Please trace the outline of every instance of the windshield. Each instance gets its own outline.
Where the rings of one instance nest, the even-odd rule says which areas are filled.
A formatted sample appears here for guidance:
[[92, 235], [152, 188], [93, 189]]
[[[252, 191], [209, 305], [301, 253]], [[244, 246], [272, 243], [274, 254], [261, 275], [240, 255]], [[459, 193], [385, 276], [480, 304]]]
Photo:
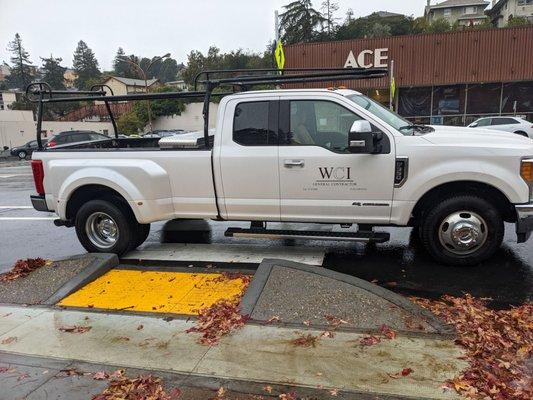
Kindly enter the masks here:
[[410, 122], [404, 119], [397, 114], [391, 111], [377, 102], [363, 95], [356, 94], [347, 96], [352, 101], [370, 112], [380, 119], [387, 123], [399, 131], [403, 134], [412, 134], [412, 129], [407, 130], [404, 128], [411, 126]]

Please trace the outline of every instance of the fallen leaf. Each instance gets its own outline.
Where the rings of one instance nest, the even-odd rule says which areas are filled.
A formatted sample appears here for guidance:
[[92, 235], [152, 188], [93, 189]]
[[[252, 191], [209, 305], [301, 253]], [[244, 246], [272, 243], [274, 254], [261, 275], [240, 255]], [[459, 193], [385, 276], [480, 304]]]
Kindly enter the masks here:
[[105, 371], [99, 371], [93, 374], [93, 379], [96, 380], [104, 380], [108, 378], [109, 376], [109, 374]]
[[28, 275], [33, 271], [40, 268], [50, 264], [46, 264], [52, 262], [39, 258], [33, 259], [29, 258], [24, 260], [18, 260], [13, 266], [10, 271], [0, 274], [0, 281], [5, 281], [3, 282], [12, 281], [24, 277]]
[[431, 300], [412, 297], [413, 301], [426, 308], [445, 322], [454, 326], [457, 334], [456, 343], [464, 348], [467, 354], [466, 359], [470, 366], [460, 374], [446, 382], [445, 386], [464, 396], [474, 399], [497, 399], [530, 400], [533, 396], [533, 385], [531, 385], [531, 359], [533, 355], [533, 304], [528, 302], [518, 307], [498, 310], [488, 309], [484, 299], [477, 299], [468, 294], [463, 297], [444, 296], [439, 300]]
[[271, 392], [272, 394], [272, 390], [273, 390], [271, 386], [266, 386], [262, 389], [265, 391], [270, 394]]
[[4, 339], [1, 342], [1, 344], [9, 344], [17, 341], [18, 340], [17, 337], [8, 337]]
[[111, 375], [109, 384], [103, 392], [93, 397], [92, 400], [177, 400], [181, 395], [181, 390], [176, 388], [167, 393], [164, 388], [161, 379], [151, 375], [142, 375], [131, 379], [123, 376], [123, 370], [117, 370], [122, 372], [115, 376]]
[[293, 339], [290, 343], [295, 346], [300, 347], [316, 347], [317, 344], [320, 338], [319, 336], [315, 336], [311, 334], [302, 335], [297, 338]]
[[90, 326], [79, 326], [73, 325], [75, 326], [67, 326], [61, 327], [58, 329], [62, 332], [73, 333], [85, 333], [91, 330], [93, 328]]
[[371, 336], [366, 336], [360, 339], [360, 342], [359, 342], [361, 346], [371, 346], [380, 343], [381, 341], [380, 337], [373, 335], [369, 335]]
[[85, 375], [85, 373], [80, 371], [75, 368], [70, 368], [66, 369], [63, 369], [59, 371], [59, 372], [65, 376], [80, 376]]
[[142, 324], [140, 324], [137, 328], [137, 330], [142, 330], [144, 328]]
[[302, 323], [307, 326], [310, 326], [311, 323], [310, 320], [304, 320]]
[[396, 331], [392, 330], [388, 325], [384, 324], [383, 324], [380, 329], [380, 333], [385, 336], [389, 339], [391, 340], [396, 338], [397, 334]]
[[338, 396], [338, 389], [332, 389], [329, 391], [330, 395], [335, 397]]
[[20, 375], [19, 376], [17, 379], [17, 381], [20, 381], [29, 377], [29, 374], [25, 373], [24, 373]]
[[282, 400], [297, 400], [296, 394], [292, 392], [290, 393], [284, 393], [279, 395], [279, 399]]
[[269, 324], [276, 323], [280, 322], [280, 317], [278, 316], [273, 316], [269, 318], [265, 323], [265, 324]]

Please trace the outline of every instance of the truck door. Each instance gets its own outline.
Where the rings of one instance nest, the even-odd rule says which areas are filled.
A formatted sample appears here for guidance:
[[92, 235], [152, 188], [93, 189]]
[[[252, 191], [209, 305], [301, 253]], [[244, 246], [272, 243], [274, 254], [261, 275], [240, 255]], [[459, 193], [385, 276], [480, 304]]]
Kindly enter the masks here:
[[221, 141], [219, 160], [224, 207], [221, 212], [223, 218], [230, 220], [280, 221], [280, 210], [279, 187], [277, 122], [279, 105], [277, 97], [270, 97], [261, 96], [256, 99], [247, 95], [245, 99], [231, 99], [226, 106], [223, 130]]
[[[280, 138], [279, 157], [281, 221], [310, 221], [336, 223], [389, 223], [390, 217], [394, 184], [394, 175], [395, 161], [393, 137], [383, 133], [386, 141], [382, 154], [353, 154], [348, 151], [348, 136], [350, 128], [354, 121], [363, 119], [347, 106], [331, 100], [296, 98], [292, 100], [280, 100], [279, 133]], [[373, 125], [374, 130], [379, 129]]]

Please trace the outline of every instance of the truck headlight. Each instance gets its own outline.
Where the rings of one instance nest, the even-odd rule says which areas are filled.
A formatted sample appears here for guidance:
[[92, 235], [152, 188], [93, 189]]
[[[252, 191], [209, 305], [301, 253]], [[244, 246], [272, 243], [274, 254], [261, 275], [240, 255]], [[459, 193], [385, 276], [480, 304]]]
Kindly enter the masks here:
[[522, 178], [528, 184], [529, 188], [529, 197], [530, 201], [533, 201], [533, 158], [523, 159], [521, 163], [520, 174]]

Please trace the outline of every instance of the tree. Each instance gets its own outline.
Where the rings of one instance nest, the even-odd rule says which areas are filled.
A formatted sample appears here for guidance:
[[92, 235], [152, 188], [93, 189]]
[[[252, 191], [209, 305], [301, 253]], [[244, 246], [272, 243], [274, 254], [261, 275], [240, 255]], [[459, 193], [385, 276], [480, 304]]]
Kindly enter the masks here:
[[138, 134], [140, 130], [145, 126], [139, 119], [135, 110], [121, 115], [117, 122], [117, 127], [118, 131], [122, 134], [129, 135]]
[[181, 70], [181, 76], [187, 84], [192, 85], [197, 74], [202, 70], [223, 69], [239, 69], [262, 68], [271, 68], [273, 60], [272, 55], [273, 48], [271, 43], [263, 54], [245, 52], [241, 49], [227, 53], [220, 53], [220, 49], [214, 46], [210, 47], [206, 56], [198, 51], [192, 51], [188, 56], [187, 66]]
[[445, 19], [441, 18], [435, 20], [429, 25], [428, 30], [429, 33], [443, 33], [451, 31], [451, 26], [449, 22]]
[[11, 88], [25, 89], [28, 84], [32, 82], [35, 77], [35, 69], [30, 60], [29, 59], [29, 54], [23, 47], [20, 35], [17, 32], [13, 41], [8, 44], [8, 49], [12, 54], [10, 60], [12, 64], [10, 75], [6, 77], [7, 86]]
[[285, 12], [280, 15], [280, 26], [282, 35], [282, 41], [287, 44], [312, 41], [319, 29], [322, 30], [325, 19], [319, 11], [315, 10], [312, 6], [311, 0], [296, 0], [284, 6]]
[[80, 40], [74, 53], [73, 62], [73, 66], [77, 76], [75, 86], [79, 89], [90, 89], [90, 82], [100, 78], [101, 74], [99, 69], [98, 62], [93, 52], [84, 41]]
[[389, 25], [382, 24], [378, 22], [377, 22], [372, 25], [372, 26], [369, 32], [368, 33], [368, 37], [373, 38], [377, 38], [391, 36], [391, 29]]
[[325, 21], [324, 20], [326, 27], [327, 35], [330, 37], [335, 30], [337, 18], [334, 17], [334, 14], [339, 8], [338, 4], [333, 2], [330, 0], [325, 0], [322, 4], [321, 8], [323, 17], [324, 17]]
[[41, 72], [42, 70], [42, 79], [50, 85], [54, 89], [65, 89], [64, 78], [64, 74], [67, 68], [60, 65], [62, 58], [54, 58], [51, 54], [49, 58], [41, 58], [42, 62]]
[[429, 24], [426, 18], [422, 16], [423, 17], [418, 17], [412, 20], [411, 25], [411, 32], [412, 34], [416, 34], [427, 33], [429, 30]]
[[115, 56], [113, 63], [113, 72], [116, 76], [125, 77], [129, 77], [130, 69], [129, 64], [123, 61], [122, 60], [126, 58], [126, 56], [124, 50], [120, 47], [119, 47]]
[[526, 26], [530, 24], [530, 23], [527, 18], [523, 17], [514, 17], [511, 15], [508, 20], [506, 27], [513, 27]]

